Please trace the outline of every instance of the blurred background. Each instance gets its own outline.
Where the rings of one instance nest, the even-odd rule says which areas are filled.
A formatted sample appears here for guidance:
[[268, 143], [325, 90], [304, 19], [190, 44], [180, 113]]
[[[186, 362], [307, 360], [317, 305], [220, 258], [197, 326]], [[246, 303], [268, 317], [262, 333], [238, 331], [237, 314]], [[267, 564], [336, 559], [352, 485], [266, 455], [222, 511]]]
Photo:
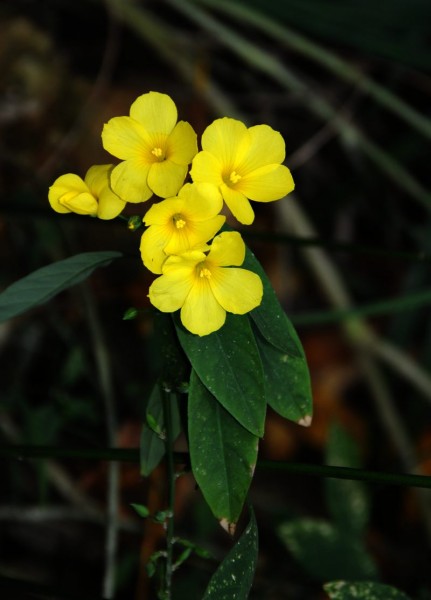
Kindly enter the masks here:
[[[127, 308], [149, 309], [147, 291], [152, 278], [139, 259], [139, 235], [121, 222], [54, 214], [47, 201], [48, 188], [58, 175], [70, 172], [83, 176], [91, 165], [113, 161], [101, 146], [101, 127], [113, 116], [126, 115], [135, 97], [152, 90], [171, 95], [182, 119], [190, 122], [199, 135], [214, 118], [231, 115], [251, 125], [265, 123], [281, 132], [286, 142], [286, 161], [297, 185], [294, 193], [277, 203], [255, 205], [256, 222], [241, 233], [264, 267], [303, 344], [310, 368], [314, 402], [314, 421], [307, 429], [269, 413], [260, 459], [361, 467], [372, 471], [431, 473], [431, 303], [430, 143], [431, 133], [431, 4], [426, 0], [285, 0], [167, 0], [141, 1], [3, 0], [0, 9], [0, 290], [42, 266], [83, 251], [121, 250], [125, 257], [95, 272], [85, 284], [62, 293], [48, 303], [0, 325], [0, 445], [25, 444], [71, 448], [138, 448], [148, 395], [160, 371], [151, 311], [144, 309], [134, 321], [122, 320]], [[164, 465], [143, 479], [136, 463], [121, 463], [115, 472], [105, 461], [85, 459], [20, 459], [3, 457], [0, 496], [0, 587], [7, 598], [156, 598], [154, 586], [144, 571], [149, 555], [163, 546], [163, 529], [140, 518], [129, 505], [142, 502], [155, 510], [165, 507]], [[336, 579], [378, 579], [420, 600], [431, 599], [431, 499], [428, 493], [410, 487], [330, 480], [257, 468], [250, 493], [260, 532], [259, 560], [251, 599], [327, 599], [321, 584]], [[210, 514], [189, 474], [178, 479], [176, 533], [211, 551], [214, 561], [192, 556], [174, 577], [174, 599], [200, 599], [209, 577], [232, 543]], [[118, 478], [118, 533], [113, 564], [107, 564], [108, 482]], [[125, 215], [144, 215], [146, 205], [128, 205]], [[107, 593], [106, 572], [115, 581]]]

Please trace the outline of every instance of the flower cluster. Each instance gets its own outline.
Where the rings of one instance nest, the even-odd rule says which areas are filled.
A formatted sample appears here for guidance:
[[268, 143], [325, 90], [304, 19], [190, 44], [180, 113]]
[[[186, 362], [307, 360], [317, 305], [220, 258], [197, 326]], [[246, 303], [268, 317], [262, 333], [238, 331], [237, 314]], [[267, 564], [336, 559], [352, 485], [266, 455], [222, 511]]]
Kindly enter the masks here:
[[[222, 211], [224, 204], [241, 224], [251, 224], [255, 217], [250, 201], [268, 202], [280, 199], [293, 190], [294, 184], [289, 169], [282, 164], [285, 157], [285, 145], [282, 136], [266, 124], [249, 127], [237, 120], [225, 117], [216, 120], [206, 128], [201, 139], [202, 150], [198, 151], [197, 136], [190, 123], [178, 120], [177, 107], [168, 95], [156, 92], [149, 92], [138, 97], [131, 106], [129, 116], [113, 117], [102, 129], [103, 148], [119, 160], [117, 165], [92, 165], [83, 180], [75, 174], [62, 175], [50, 186], [48, 197], [51, 207], [59, 213], [72, 212], [111, 220], [119, 215], [127, 203], [145, 202], [155, 195], [159, 197], [142, 218], [146, 228], [141, 238], [140, 251], [143, 263], [154, 274], [159, 275], [149, 287], [149, 300], [161, 312], [180, 311], [182, 323], [190, 331], [200, 336], [210, 334], [224, 325], [226, 313], [245, 314], [261, 304], [263, 289], [259, 275], [240, 267], [245, 259], [245, 245], [239, 233], [233, 231], [219, 233], [225, 221]], [[189, 174], [191, 182], [184, 183]]]

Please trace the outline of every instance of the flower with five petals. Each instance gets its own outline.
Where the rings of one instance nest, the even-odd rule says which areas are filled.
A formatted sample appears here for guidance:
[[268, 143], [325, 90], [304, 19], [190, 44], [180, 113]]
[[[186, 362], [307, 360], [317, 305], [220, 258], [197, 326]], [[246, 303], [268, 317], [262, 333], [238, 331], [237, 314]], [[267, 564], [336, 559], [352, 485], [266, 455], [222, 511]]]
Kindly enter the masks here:
[[191, 125], [183, 121], [177, 122], [177, 110], [174, 102], [168, 95], [157, 92], [150, 92], [140, 96], [132, 103], [129, 116], [114, 117], [105, 124], [102, 133], [102, 140], [105, 150], [122, 161], [113, 170], [111, 176], [111, 186], [114, 191], [129, 202], [134, 203], [146, 201], [154, 194], [163, 198], [175, 196], [183, 184], [188, 171], [188, 167], [197, 151], [197, 136]]
[[243, 263], [245, 256], [245, 244], [238, 232], [223, 232], [215, 237], [207, 255], [203, 250], [192, 250], [179, 255], [168, 256], [162, 267], [162, 275], [154, 280], [149, 290], [149, 298], [152, 304], [162, 312], [173, 312], [180, 309], [180, 316], [184, 327], [193, 333], [203, 337], [221, 328], [226, 320], [226, 312], [243, 315], [261, 304], [263, 292], [262, 280], [256, 273], [238, 267]]
[[209, 184], [188, 184], [183, 185], [177, 197], [169, 198], [155, 204], [148, 210], [143, 219], [145, 225], [149, 226], [142, 235], [140, 247], [141, 255], [144, 264], [152, 273], [162, 274], [162, 264], [168, 255], [181, 254], [192, 249], [204, 247], [209, 240], [219, 231], [225, 221], [225, 217], [219, 214], [223, 203], [221, 196], [217, 189]]
[[294, 189], [294, 183], [289, 169], [281, 164], [285, 158], [285, 144], [281, 134], [267, 125], [258, 125], [248, 128], [240, 121], [226, 117], [216, 120], [206, 128], [202, 136], [202, 151], [195, 156], [192, 163], [191, 176], [194, 182], [210, 182], [219, 189], [227, 206], [238, 221], [244, 224], [251, 224], [254, 219], [254, 212], [249, 201], [268, 202], [282, 198]]

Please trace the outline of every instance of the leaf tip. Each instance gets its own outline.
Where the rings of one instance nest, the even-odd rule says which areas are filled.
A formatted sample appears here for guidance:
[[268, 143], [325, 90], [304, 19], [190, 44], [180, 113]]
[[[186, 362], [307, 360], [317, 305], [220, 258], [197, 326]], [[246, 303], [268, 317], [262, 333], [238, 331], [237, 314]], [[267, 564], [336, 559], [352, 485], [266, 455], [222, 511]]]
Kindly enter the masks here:
[[298, 421], [298, 424], [304, 427], [308, 427], [311, 425], [312, 421], [312, 415], [307, 415], [303, 417]]
[[229, 522], [226, 518], [223, 518], [219, 521], [221, 526], [228, 534], [232, 536], [235, 534], [236, 528], [236, 523]]

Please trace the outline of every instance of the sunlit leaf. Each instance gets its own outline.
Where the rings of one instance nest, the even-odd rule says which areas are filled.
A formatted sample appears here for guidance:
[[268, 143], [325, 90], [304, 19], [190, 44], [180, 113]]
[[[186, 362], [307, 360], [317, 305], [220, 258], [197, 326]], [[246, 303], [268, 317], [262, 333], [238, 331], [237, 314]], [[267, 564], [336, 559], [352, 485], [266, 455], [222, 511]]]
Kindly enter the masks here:
[[370, 582], [335, 581], [327, 583], [323, 586], [325, 591], [329, 596], [331, 600], [409, 600], [409, 597], [402, 592], [393, 587], [378, 583]]
[[188, 415], [189, 431], [189, 448], [193, 474], [213, 514], [220, 520], [224, 520], [227, 525], [236, 523], [240, 514], [252, 479], [258, 451], [258, 438], [243, 427], [228, 413], [202, 383], [193, 370], [190, 383]]
[[297, 519], [282, 524], [278, 530], [279, 535], [291, 553], [306, 571], [315, 579], [323, 582], [334, 579], [371, 580], [377, 578], [377, 572], [375, 564], [363, 545], [356, 537], [338, 529], [330, 523], [323, 520], [305, 518]]
[[254, 336], [247, 315], [238, 316], [228, 314], [226, 322], [221, 329], [209, 335], [200, 337], [187, 331], [181, 324], [177, 314], [174, 318], [179, 340], [192, 366], [201, 380], [207, 388], [233, 417], [244, 427], [257, 436], [263, 436], [266, 406], [262, 365]]
[[86, 279], [96, 268], [108, 265], [115, 259], [123, 255], [119, 252], [111, 251], [107, 252], [88, 252], [76, 255], [41, 268], [12, 284], [0, 294], [0, 321], [4, 321], [20, 314], [29, 309], [44, 303], [62, 291]]
[[247, 600], [252, 584], [258, 556], [258, 533], [257, 526], [253, 511], [251, 511], [251, 518], [249, 523], [244, 532], [235, 545], [230, 551], [218, 568], [212, 577], [206, 590], [203, 600]]

